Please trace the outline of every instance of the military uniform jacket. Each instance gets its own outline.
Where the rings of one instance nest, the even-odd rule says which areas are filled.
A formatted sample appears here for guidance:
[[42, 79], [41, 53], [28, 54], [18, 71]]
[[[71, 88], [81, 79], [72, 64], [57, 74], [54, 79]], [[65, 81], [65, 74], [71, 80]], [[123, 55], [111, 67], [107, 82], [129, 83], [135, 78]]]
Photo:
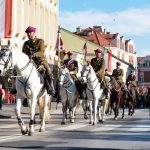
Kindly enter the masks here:
[[72, 60], [67, 59], [63, 61], [65, 62], [64, 63], [71, 73], [71, 71], [73, 71], [75, 75], [78, 71], [78, 62], [77, 61], [72, 59]]
[[134, 84], [132, 85], [136, 86], [136, 77], [137, 76], [133, 75], [130, 74], [127, 79], [127, 85], [129, 81], [130, 82], [132, 83], [130, 84]]
[[112, 75], [117, 81], [117, 82], [122, 83], [123, 81], [123, 76], [124, 74], [123, 69], [114, 69]]
[[42, 60], [43, 62], [45, 60], [44, 55], [45, 48], [44, 44], [44, 40], [42, 39], [40, 39], [36, 38], [35, 41], [36, 42], [34, 42], [30, 40], [26, 41], [23, 46], [23, 52], [29, 56], [29, 57], [33, 55], [37, 57], [37, 58]]
[[98, 58], [94, 57], [96, 58], [91, 59], [91, 65], [96, 73], [97, 73], [102, 77], [104, 77], [104, 72], [105, 62], [103, 58]]

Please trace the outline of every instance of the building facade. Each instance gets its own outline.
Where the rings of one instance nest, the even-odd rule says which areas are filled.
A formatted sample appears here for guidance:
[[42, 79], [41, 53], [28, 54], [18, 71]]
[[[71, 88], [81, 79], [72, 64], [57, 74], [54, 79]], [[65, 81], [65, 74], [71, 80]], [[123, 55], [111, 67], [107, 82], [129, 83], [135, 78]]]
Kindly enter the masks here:
[[141, 86], [146, 86], [150, 87], [150, 56], [148, 55], [144, 57], [139, 57], [137, 58], [138, 64], [138, 85]]
[[0, 38], [8, 38], [13, 39], [21, 50], [23, 42], [27, 39], [25, 32], [25, 29], [29, 26], [33, 26], [37, 28], [37, 37], [43, 38], [48, 49], [54, 49], [55, 47], [57, 34], [58, 26], [58, 17], [59, 13], [58, 9], [59, 5], [58, 0], [0, 0], [0, 9], [1, 7], [0, 13], [1, 11], [0, 19], [2, 20], [0, 24]]

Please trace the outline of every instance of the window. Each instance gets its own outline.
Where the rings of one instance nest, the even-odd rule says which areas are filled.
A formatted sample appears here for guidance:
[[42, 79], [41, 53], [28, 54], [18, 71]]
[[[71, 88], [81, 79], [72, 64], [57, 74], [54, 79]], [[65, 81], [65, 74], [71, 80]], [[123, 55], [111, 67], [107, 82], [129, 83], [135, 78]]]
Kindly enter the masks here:
[[143, 82], [144, 80], [143, 75], [144, 74], [140, 75], [140, 82]]

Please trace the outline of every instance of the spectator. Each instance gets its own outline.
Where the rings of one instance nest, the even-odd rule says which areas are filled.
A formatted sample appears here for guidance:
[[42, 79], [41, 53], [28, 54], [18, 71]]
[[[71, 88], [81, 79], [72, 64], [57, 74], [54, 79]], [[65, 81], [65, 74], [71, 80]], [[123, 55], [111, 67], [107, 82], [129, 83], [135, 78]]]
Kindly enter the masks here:
[[2, 89], [2, 84], [0, 84], [0, 110], [2, 110], [2, 102], [5, 95], [5, 92], [3, 88]]

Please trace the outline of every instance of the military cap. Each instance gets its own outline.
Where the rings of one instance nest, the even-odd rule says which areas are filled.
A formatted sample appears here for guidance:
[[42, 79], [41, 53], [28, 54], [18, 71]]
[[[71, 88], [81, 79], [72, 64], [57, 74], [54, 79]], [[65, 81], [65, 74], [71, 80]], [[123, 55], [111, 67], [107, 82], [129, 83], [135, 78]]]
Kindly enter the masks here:
[[115, 63], [119, 66], [122, 64], [119, 62]]
[[36, 28], [31, 26], [29, 26], [25, 31], [26, 33], [31, 32], [36, 32]]
[[73, 52], [69, 52], [71, 51], [67, 52], [67, 54], [68, 56], [73, 55]]
[[98, 53], [102, 53], [103, 51], [99, 48], [95, 50], [94, 51]]

